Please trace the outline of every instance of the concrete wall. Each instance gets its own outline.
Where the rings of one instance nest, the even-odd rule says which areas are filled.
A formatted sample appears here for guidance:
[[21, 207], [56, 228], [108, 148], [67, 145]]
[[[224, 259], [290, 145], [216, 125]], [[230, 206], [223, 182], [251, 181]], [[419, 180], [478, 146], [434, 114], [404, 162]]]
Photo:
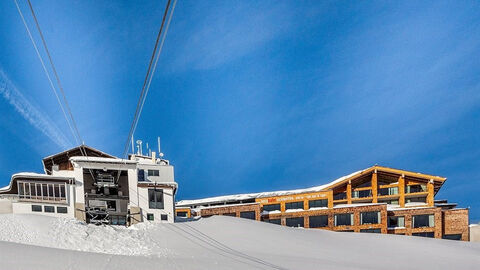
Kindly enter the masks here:
[[473, 224], [469, 226], [470, 240], [470, 241], [475, 242], [480, 242], [480, 224]]
[[[139, 202], [138, 207], [142, 208], [142, 212], [143, 220], [147, 220], [147, 214], [154, 214], [154, 222], [165, 222], [174, 223], [174, 199], [173, 188], [169, 187], [157, 187], [157, 189], [162, 189], [164, 197], [164, 209], [150, 209], [148, 199], [148, 189], [150, 188], [144, 187], [138, 187], [138, 196]], [[161, 221], [161, 214], [166, 214], [168, 219], [167, 221]], [[149, 187], [152, 188], [154, 187]]]
[[0, 214], [11, 213], [12, 213], [12, 201], [9, 199], [0, 199]]
[[[29, 202], [12, 202], [12, 207], [13, 213], [18, 214], [26, 214], [43, 215], [47, 216], [64, 217], [74, 217], [74, 209], [70, 206], [62, 204], [51, 204], [47, 203]], [[44, 206], [53, 206], [55, 209], [55, 213], [48, 213], [43, 211], [44, 210]], [[32, 209], [32, 205], [40, 205], [42, 206], [42, 212], [33, 212]], [[65, 214], [61, 213], [57, 213], [57, 207], [67, 207], [67, 213]]]

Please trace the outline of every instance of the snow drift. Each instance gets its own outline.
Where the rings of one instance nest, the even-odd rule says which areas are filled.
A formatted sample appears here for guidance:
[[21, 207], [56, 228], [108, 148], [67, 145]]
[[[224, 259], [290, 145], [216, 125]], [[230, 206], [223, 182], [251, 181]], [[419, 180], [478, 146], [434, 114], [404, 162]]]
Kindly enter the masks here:
[[138, 224], [129, 228], [105, 226], [101, 227], [86, 225], [76, 220], [41, 216], [4, 214], [0, 216], [0, 263], [3, 269], [179, 269], [478, 269], [480, 264], [480, 244], [475, 243], [392, 235], [349, 233], [339, 233], [322, 230], [290, 228], [271, 224], [231, 217], [215, 216], [198, 220], [171, 224], [158, 224], [148, 223]]

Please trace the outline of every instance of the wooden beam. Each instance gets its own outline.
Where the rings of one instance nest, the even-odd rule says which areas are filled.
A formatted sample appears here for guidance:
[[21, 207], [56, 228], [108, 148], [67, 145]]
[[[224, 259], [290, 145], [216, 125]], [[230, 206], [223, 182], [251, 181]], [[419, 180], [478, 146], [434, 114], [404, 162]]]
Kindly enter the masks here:
[[399, 178], [398, 181], [399, 197], [399, 204], [401, 208], [405, 207], [405, 181], [403, 173]]
[[376, 169], [373, 173], [371, 178], [372, 194], [373, 200], [372, 198], [372, 203], [377, 203], [378, 201], [378, 186], [377, 175], [377, 171]]

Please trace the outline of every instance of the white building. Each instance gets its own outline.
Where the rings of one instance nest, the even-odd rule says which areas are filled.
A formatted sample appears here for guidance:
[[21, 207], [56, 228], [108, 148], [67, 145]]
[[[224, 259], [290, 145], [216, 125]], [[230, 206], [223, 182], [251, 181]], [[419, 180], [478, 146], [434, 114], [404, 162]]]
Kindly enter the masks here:
[[84, 145], [47, 157], [43, 160], [45, 174], [31, 173], [19, 173], [13, 175], [8, 186], [0, 189], [0, 213], [29, 213], [56, 216], [68, 216], [75, 217], [88, 223], [120, 225], [129, 225], [148, 220], [156, 222], [174, 222], [174, 204], [177, 185], [174, 179], [174, 168], [170, 165], [168, 160], [157, 158], [154, 151], [151, 156], [135, 155], [130, 155], [128, 160], [120, 159], [88, 146]]

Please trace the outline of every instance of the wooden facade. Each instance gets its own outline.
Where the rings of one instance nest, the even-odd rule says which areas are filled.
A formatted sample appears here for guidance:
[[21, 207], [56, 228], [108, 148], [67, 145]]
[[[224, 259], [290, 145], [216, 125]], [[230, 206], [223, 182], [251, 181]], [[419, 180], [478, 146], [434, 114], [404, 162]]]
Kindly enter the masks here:
[[[279, 195], [273, 192], [271, 196], [259, 195], [254, 199], [261, 212], [261, 220], [267, 222], [290, 226], [295, 225], [306, 228], [317, 228], [337, 231], [370, 232], [424, 236], [428, 237], [454, 239], [468, 241], [468, 209], [446, 209], [436, 205], [434, 199], [436, 194], [446, 180], [442, 177], [377, 166], [372, 167], [331, 183], [314, 192], [299, 192], [286, 195]], [[216, 214], [222, 215], [228, 212], [237, 212], [236, 207], [243, 207], [243, 203], [235, 206], [215, 206], [217, 210], [200, 211], [201, 216]], [[313, 227], [311, 221], [315, 222]]]

